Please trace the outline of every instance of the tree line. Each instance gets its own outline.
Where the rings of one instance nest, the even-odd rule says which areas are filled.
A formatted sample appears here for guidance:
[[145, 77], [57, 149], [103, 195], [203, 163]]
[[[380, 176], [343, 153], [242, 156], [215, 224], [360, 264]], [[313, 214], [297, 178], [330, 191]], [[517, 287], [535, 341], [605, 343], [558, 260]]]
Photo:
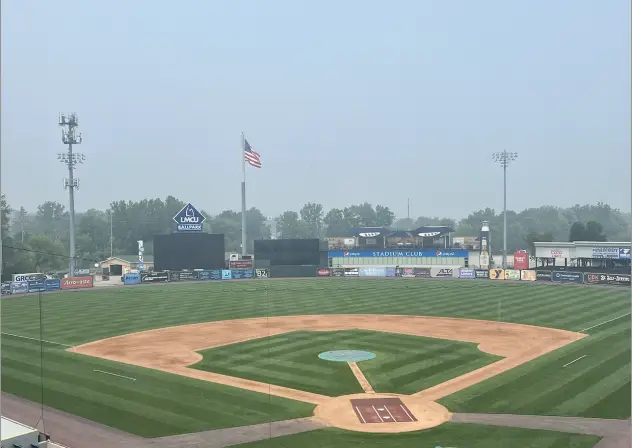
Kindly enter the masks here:
[[[322, 204], [309, 202], [298, 211], [287, 210], [271, 220], [254, 206], [246, 212], [248, 238], [247, 249], [252, 252], [254, 239], [333, 237], [346, 236], [351, 229], [359, 227], [385, 227], [401, 230], [409, 230], [426, 225], [439, 225], [452, 226], [455, 230], [454, 236], [479, 236], [482, 221], [489, 221], [492, 247], [499, 251], [502, 246], [503, 213], [489, 208], [472, 212], [465, 218], [458, 221], [448, 217], [420, 216], [414, 219], [398, 219], [388, 206], [365, 203], [325, 211]], [[172, 196], [163, 199], [145, 199], [138, 201], [114, 201], [107, 210], [90, 209], [76, 215], [76, 253], [79, 267], [88, 267], [112, 255], [130, 255], [137, 253], [137, 240], [144, 240], [147, 255], [151, 255], [153, 250], [151, 242], [153, 235], [173, 232], [174, 227], [173, 216], [185, 206], [184, 202]], [[11, 207], [3, 194], [1, 200], [1, 227], [3, 243], [3, 274], [66, 270], [69, 241], [69, 217], [65, 205], [48, 200], [32, 211]], [[528, 249], [531, 253], [535, 241], [630, 241], [631, 216], [602, 202], [595, 205], [578, 205], [568, 208], [549, 206], [507, 212], [507, 250]], [[225, 234], [226, 251], [240, 252], [241, 236], [241, 211], [226, 210], [213, 216], [202, 210], [206, 218], [205, 231]]]

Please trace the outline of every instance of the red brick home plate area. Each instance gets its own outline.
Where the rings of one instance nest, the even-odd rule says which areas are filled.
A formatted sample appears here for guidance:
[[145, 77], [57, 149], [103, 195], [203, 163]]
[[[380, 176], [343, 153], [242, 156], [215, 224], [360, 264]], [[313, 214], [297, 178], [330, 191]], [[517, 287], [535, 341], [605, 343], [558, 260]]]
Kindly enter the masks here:
[[410, 410], [404, 404], [399, 398], [376, 398], [372, 399], [354, 399], [350, 400], [353, 409], [361, 424], [382, 423], [393, 423], [416, 422], [417, 420]]

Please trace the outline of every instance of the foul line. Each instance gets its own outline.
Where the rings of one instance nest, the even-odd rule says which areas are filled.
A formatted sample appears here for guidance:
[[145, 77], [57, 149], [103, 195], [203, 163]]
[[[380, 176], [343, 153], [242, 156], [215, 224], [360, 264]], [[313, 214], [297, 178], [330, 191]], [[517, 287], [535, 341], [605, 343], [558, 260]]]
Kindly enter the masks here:
[[134, 378], [121, 375], [113, 373], [100, 370], [92, 370], [95, 372], [106, 374], [110, 375], [127, 379], [134, 381], [136, 381], [136, 379]]
[[4, 332], [0, 332], [0, 334], [15, 337], [34, 341], [47, 343], [57, 345], [68, 347], [73, 347], [73, 345], [70, 345], [51, 341], [36, 339], [38, 338], [33, 338]]
[[563, 367], [565, 367], [574, 363], [577, 361], [582, 359], [588, 355], [584, 355], [580, 357], [562, 366]]
[[609, 320], [593, 326], [580, 330], [580, 332], [583, 332], [597, 327], [613, 321], [629, 315], [632, 313], [626, 313], [626, 314], [619, 316]]

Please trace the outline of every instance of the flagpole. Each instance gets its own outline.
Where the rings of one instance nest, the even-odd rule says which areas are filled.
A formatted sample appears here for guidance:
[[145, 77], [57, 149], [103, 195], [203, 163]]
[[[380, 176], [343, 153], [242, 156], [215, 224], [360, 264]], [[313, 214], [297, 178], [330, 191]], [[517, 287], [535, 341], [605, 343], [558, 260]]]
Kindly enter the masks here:
[[247, 232], [246, 225], [247, 227], [246, 212], [246, 173], [245, 150], [245, 137], [243, 131], [241, 134], [241, 150], [242, 172], [243, 176], [241, 186], [241, 191], [242, 213], [241, 217], [242, 219], [242, 231], [241, 235], [242, 247], [242, 255], [247, 255]]

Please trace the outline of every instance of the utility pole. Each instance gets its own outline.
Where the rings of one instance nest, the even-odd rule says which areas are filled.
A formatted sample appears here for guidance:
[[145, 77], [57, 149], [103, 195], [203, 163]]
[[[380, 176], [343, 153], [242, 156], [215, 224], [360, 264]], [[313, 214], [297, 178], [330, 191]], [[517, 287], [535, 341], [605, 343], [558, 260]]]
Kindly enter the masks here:
[[76, 132], [78, 125], [78, 119], [75, 113], [72, 113], [67, 116], [63, 114], [59, 115], [59, 124], [62, 128], [62, 142], [68, 145], [68, 149], [67, 153], [58, 153], [58, 160], [68, 166], [68, 178], [64, 180], [64, 188], [68, 188], [69, 192], [69, 206], [70, 232], [69, 277], [74, 277], [76, 265], [75, 242], [75, 219], [74, 196], [74, 190], [79, 188], [79, 179], [74, 179], [74, 168], [77, 163], [83, 163], [85, 156], [80, 153], [73, 153], [72, 145], [81, 144], [82, 140], [81, 134]]
[[510, 162], [515, 161], [519, 155], [515, 152], [510, 152], [503, 150], [505, 151], [493, 153], [492, 156], [493, 161], [500, 163], [503, 168], [504, 181], [503, 194], [503, 251], [502, 268], [506, 269], [507, 265], [506, 261], [507, 257], [507, 215], [506, 217], [507, 209], [507, 168]]
[[21, 242], [24, 243], [25, 229], [25, 225], [27, 217], [27, 213], [24, 207], [20, 207], [19, 215], [21, 230]]
[[110, 211], [110, 258], [114, 257], [113, 256], [113, 214], [111, 209]]

